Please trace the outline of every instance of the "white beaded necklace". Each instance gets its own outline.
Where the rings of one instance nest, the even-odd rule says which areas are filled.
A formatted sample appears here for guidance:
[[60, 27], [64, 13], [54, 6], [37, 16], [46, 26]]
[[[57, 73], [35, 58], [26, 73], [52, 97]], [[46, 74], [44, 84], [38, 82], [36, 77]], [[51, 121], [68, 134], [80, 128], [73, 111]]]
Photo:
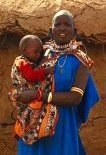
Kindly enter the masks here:
[[70, 47], [72, 43], [71, 41], [69, 44], [62, 45], [58, 45], [54, 42], [53, 44], [55, 49], [59, 50], [63, 50]]

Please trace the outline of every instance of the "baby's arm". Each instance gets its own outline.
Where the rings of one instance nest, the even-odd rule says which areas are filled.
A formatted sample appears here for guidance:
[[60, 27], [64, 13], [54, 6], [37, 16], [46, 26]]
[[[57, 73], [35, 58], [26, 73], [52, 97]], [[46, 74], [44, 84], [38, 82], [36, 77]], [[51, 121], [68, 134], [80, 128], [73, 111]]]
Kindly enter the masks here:
[[50, 67], [46, 68], [42, 67], [43, 68], [37, 68], [33, 69], [31, 65], [27, 63], [23, 64], [23, 62], [19, 68], [20, 72], [21, 71], [23, 77], [27, 80], [31, 82], [35, 82], [40, 81], [46, 80], [45, 79], [48, 74], [52, 74], [53, 72], [54, 67]]
[[15, 87], [14, 87], [9, 91], [8, 96], [8, 98], [13, 104], [15, 107], [17, 104], [17, 102], [21, 102], [25, 104], [27, 104], [32, 101], [37, 100], [39, 97], [39, 93], [38, 89], [31, 89], [23, 91], [21, 91]]
[[25, 64], [23, 63], [22, 62], [19, 68], [19, 70], [20, 70], [23, 77], [27, 80], [31, 82], [35, 82], [44, 80], [46, 75], [45, 76], [46, 72], [45, 74], [45, 69], [43, 68], [39, 68], [33, 69], [31, 65], [32, 64], [26, 63]]

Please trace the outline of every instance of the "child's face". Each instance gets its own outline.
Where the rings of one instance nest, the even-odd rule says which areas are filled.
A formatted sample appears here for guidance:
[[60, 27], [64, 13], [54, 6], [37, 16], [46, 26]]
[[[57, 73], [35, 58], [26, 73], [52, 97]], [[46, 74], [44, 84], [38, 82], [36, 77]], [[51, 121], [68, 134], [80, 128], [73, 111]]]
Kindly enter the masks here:
[[34, 40], [30, 40], [28, 43], [28, 45], [24, 52], [24, 55], [32, 62], [36, 62], [34, 63], [38, 62], [41, 56], [43, 50], [43, 46], [40, 42], [39, 40], [35, 39]]
[[67, 44], [71, 41], [69, 40], [72, 40], [74, 33], [74, 21], [67, 15], [59, 15], [61, 16], [57, 16], [54, 22], [52, 27], [52, 31], [53, 37], [56, 43], [59, 44]]

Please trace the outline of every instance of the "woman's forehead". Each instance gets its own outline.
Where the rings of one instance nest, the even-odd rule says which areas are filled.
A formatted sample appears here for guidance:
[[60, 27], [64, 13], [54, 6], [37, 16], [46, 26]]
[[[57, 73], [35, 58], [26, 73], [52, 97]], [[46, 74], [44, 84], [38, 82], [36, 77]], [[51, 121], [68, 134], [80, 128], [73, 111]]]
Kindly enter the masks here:
[[60, 11], [56, 13], [53, 18], [52, 23], [53, 24], [57, 21], [63, 20], [63, 19], [68, 21], [69, 22], [73, 22], [74, 24], [74, 19], [72, 14], [70, 12], [66, 11]]
[[73, 20], [70, 16], [66, 15], [62, 15], [58, 16], [55, 18], [53, 23], [64, 20], [68, 22], [73, 22]]

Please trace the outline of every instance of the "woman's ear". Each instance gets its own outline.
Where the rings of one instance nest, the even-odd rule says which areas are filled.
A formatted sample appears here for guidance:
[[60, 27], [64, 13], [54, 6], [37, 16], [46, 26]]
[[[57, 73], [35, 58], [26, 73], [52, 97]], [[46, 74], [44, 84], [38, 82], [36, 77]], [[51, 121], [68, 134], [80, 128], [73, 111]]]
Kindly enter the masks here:
[[52, 34], [52, 27], [49, 28], [49, 33]]
[[73, 38], [76, 39], [77, 33], [77, 29], [75, 27], [74, 30]]
[[46, 36], [46, 38], [45, 36], [42, 40], [44, 44], [47, 42], [52, 40], [52, 27], [50, 27]]

